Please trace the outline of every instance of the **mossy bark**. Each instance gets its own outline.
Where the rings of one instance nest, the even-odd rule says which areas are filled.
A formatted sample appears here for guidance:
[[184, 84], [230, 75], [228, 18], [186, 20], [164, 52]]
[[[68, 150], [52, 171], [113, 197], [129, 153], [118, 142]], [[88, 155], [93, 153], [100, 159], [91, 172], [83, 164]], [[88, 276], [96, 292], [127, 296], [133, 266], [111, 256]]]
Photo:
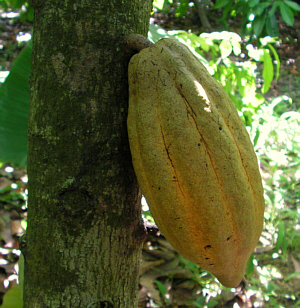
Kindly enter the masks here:
[[141, 222], [140, 201], [137, 182], [132, 166], [126, 127], [128, 99], [127, 66], [131, 55], [124, 46], [123, 36], [129, 33], [147, 34], [152, 1], [148, 0], [72, 0], [34, 0], [33, 4], [35, 11], [31, 83], [31, 95], [28, 136], [29, 211], [26, 244], [23, 250], [25, 265], [24, 308], [43, 307], [98, 307], [131, 308], [136, 307], [136, 296], [141, 248], [144, 236], [144, 230]]

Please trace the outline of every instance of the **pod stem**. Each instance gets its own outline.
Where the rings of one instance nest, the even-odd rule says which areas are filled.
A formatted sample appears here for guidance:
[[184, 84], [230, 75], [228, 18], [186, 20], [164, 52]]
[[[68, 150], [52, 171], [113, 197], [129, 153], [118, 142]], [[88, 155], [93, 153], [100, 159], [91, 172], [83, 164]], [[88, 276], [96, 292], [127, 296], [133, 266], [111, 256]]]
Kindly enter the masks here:
[[147, 38], [142, 35], [133, 33], [130, 34], [126, 35], [124, 38], [124, 42], [125, 44], [128, 48], [129, 49], [135, 52], [139, 52], [143, 49], [150, 47], [154, 44], [147, 39]]

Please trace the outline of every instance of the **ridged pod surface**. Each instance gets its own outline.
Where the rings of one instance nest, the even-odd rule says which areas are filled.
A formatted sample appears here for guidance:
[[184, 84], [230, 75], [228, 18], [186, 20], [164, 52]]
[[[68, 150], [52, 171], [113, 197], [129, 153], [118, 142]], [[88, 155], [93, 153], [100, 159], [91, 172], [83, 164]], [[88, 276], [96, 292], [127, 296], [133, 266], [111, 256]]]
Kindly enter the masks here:
[[129, 64], [129, 96], [128, 133], [134, 168], [142, 192], [145, 197], [157, 225], [162, 233], [176, 250], [186, 258], [214, 274], [225, 287], [236, 287], [243, 277], [247, 261], [251, 255], [259, 239], [263, 225], [264, 203], [262, 183], [257, 160], [250, 138], [233, 104], [221, 85], [209, 73], [187, 47], [173, 39], [163, 39], [152, 46], [141, 51], [132, 57]]

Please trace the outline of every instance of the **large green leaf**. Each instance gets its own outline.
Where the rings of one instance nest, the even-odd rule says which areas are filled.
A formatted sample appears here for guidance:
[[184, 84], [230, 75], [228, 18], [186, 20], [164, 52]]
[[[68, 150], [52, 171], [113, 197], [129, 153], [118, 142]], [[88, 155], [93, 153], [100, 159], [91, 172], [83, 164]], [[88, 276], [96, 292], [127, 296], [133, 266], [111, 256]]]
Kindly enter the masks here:
[[285, 0], [284, 2], [292, 9], [296, 11], [300, 11], [300, 5], [297, 3], [293, 1]]
[[294, 15], [292, 10], [291, 9], [289, 5], [284, 2], [280, 2], [279, 5], [281, 15], [285, 23], [290, 26], [293, 26], [294, 22]]
[[262, 89], [262, 93], [267, 93], [271, 85], [274, 75], [274, 71], [273, 66], [272, 59], [270, 55], [270, 51], [268, 49], [264, 49], [264, 60], [263, 75], [264, 83]]
[[3, 299], [3, 303], [1, 307], [2, 308], [22, 308], [23, 306], [20, 295], [20, 289], [19, 285], [16, 285], [6, 293]]
[[276, 15], [274, 14], [269, 16], [268, 17], [266, 20], [266, 30], [268, 35], [272, 37], [278, 37], [279, 35], [278, 23], [277, 22]]
[[265, 13], [255, 18], [253, 22], [253, 28], [254, 34], [258, 37], [260, 36], [265, 25], [266, 16], [267, 12], [265, 12]]
[[0, 162], [9, 162], [18, 167], [26, 167], [27, 161], [27, 128], [30, 90], [29, 87], [29, 80], [31, 63], [32, 44], [30, 40], [27, 45], [18, 57], [5, 81], [0, 88]]

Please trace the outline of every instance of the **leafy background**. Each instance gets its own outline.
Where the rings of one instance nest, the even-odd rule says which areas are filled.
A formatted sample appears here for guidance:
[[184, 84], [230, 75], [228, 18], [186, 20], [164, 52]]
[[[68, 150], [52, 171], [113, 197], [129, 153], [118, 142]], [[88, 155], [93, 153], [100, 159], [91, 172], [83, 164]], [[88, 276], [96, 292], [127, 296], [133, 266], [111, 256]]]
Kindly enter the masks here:
[[[146, 200], [142, 198], [143, 216], [147, 223], [148, 239], [144, 245], [142, 266], [140, 274], [139, 307], [300, 307], [300, 209], [299, 205], [300, 191], [299, 149], [300, 145], [300, 96], [299, 83], [300, 47], [298, 42], [300, 24], [297, 13], [300, 9], [298, 3], [287, 0], [272, 1], [254, 0], [181, 1], [155, 0], [148, 38], [154, 42], [165, 37], [172, 37], [187, 45], [215, 78], [222, 84], [234, 103], [249, 133], [259, 160], [265, 193], [266, 207], [264, 229], [258, 245], [248, 263], [245, 279], [237, 289], [223, 288], [212, 275], [176, 253], [156, 227], [147, 206]], [[0, 40], [1, 48], [0, 59], [2, 84], [0, 88], [0, 244], [0, 294], [4, 295], [2, 307], [21, 307], [22, 269], [18, 239], [26, 231], [27, 203], [26, 144], [26, 130], [28, 113], [31, 46], [30, 35], [31, 31], [32, 9], [26, 0], [1, 0], [2, 13], [0, 23], [1, 33]]]

